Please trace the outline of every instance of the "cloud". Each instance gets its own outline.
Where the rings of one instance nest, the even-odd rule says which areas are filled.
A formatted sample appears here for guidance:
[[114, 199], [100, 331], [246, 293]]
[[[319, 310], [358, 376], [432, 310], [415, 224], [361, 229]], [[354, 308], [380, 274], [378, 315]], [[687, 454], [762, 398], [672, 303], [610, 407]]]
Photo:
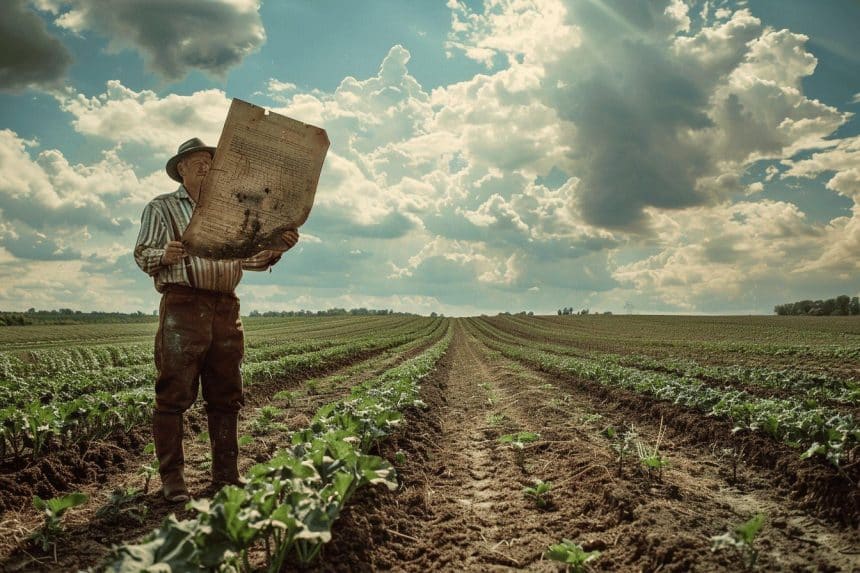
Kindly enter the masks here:
[[196, 69], [223, 77], [229, 69], [239, 64], [245, 57], [259, 49], [267, 37], [259, 14], [260, 0], [209, 0], [205, 2], [190, 0], [151, 0], [144, 2], [133, 0], [49, 0], [48, 4], [58, 13], [55, 21], [58, 26], [78, 34], [94, 31], [108, 38], [108, 51], [117, 52], [126, 48], [134, 48], [141, 52], [149, 69], [170, 80], [179, 80], [191, 70]]
[[0, 130], [0, 212], [2, 219], [0, 226], [0, 244], [11, 256], [27, 260], [73, 260], [89, 257], [96, 252], [100, 257], [112, 253], [114, 257], [131, 251], [142, 205], [163, 190], [167, 177], [162, 171], [138, 178], [129, 164], [119, 158], [115, 150], [107, 150], [99, 161], [89, 164], [71, 164], [61, 152], [55, 149], [37, 151], [39, 142], [24, 140], [11, 130]]
[[812, 154], [809, 158], [782, 162], [789, 168], [783, 173], [782, 178], [811, 178], [826, 174], [831, 174], [825, 188], [851, 199], [853, 203], [850, 217], [839, 217], [830, 221], [825, 230], [825, 236], [819, 256], [806, 262], [798, 271], [811, 273], [825, 271], [857, 281], [860, 276], [860, 259], [857, 255], [860, 250], [860, 166], [860, 135], [838, 140], [833, 148]]
[[[802, 80], [814, 72], [817, 59], [805, 49], [807, 36], [766, 27], [748, 10], [720, 11], [717, 21], [693, 24], [686, 5], [682, 2], [554, 0], [527, 3], [502, 0], [486, 4], [483, 13], [472, 13], [463, 3], [451, 2], [454, 21], [451, 46], [489, 64], [497, 54], [507, 59], [508, 69], [488, 77], [479, 77], [485, 85], [500, 84], [506, 73], [517, 78], [535, 78], [518, 93], [496, 88], [477, 107], [468, 103], [482, 98], [480, 91], [453, 98], [469, 111], [455, 114], [454, 102], [436, 116], [437, 125], [449, 114], [449, 124], [461, 123], [467, 150], [473, 125], [488, 163], [506, 171], [523, 167], [505, 159], [507, 150], [526, 165], [539, 166], [536, 160], [529, 161], [528, 137], [536, 131], [557, 153], [535, 148], [536, 154], [550, 159], [538, 168], [545, 173], [552, 165], [580, 179], [571, 207], [590, 225], [642, 236], [652, 234], [651, 210], [674, 210], [714, 204], [737, 197], [746, 189], [739, 180], [749, 165], [763, 159], [786, 159], [800, 151], [834, 145], [826, 139], [851, 116], [803, 95]], [[536, 46], [505, 40], [522, 35], [544, 38], [540, 23], [546, 17], [556, 22], [552, 30], [566, 29], [568, 41]], [[514, 101], [519, 95], [534, 122], [523, 130]], [[498, 108], [499, 115], [481, 126], [481, 119]], [[506, 132], [501, 117], [509, 118], [514, 128]], [[454, 94], [456, 87], [451, 85], [439, 94]], [[548, 118], [556, 118], [554, 130]], [[482, 158], [477, 152], [468, 159]]]
[[72, 60], [68, 51], [58, 39], [48, 33], [42, 19], [26, 6], [26, 0], [6, 0], [0, 24], [0, 91], [19, 91], [29, 87], [51, 88], [58, 86]]
[[701, 207], [680, 212], [656, 215], [660, 221], [659, 248], [656, 254], [634, 262], [617, 266], [613, 272], [614, 278], [640, 295], [649, 295], [666, 305], [687, 311], [701, 309], [717, 299], [726, 306], [750, 304], [744, 308], [756, 308], [751, 298], [761, 291], [775, 298], [765, 305], [778, 303], [789, 285], [796, 285], [804, 279], [801, 275], [809, 262], [818, 258], [829, 234], [828, 226], [811, 223], [797, 206], [783, 201], [762, 200], [711, 207]]
[[148, 90], [135, 91], [125, 86], [118, 80], [109, 80], [104, 93], [90, 97], [70, 90], [55, 94], [62, 110], [73, 116], [72, 127], [82, 135], [95, 136], [112, 143], [130, 143], [142, 146], [163, 158], [172, 156], [180, 143], [194, 137], [199, 137], [211, 145], [216, 145], [231, 102], [222, 91], [214, 89], [199, 91], [189, 95], [170, 94], [161, 99], [155, 92]]

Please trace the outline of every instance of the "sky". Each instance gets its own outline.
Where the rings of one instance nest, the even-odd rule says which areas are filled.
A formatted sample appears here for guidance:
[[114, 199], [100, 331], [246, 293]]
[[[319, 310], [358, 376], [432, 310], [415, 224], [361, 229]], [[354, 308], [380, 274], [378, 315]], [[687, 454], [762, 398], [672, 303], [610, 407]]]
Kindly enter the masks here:
[[132, 255], [143, 207], [154, 197], [177, 188], [163, 168], [180, 143], [195, 136], [215, 146], [233, 97], [326, 129], [331, 142], [310, 217], [300, 230], [301, 240], [270, 272], [247, 272], [238, 288], [243, 312], [361, 307], [458, 316], [525, 311], [554, 314], [561, 307], [620, 313], [768, 314], [777, 303], [860, 294], [860, 39], [860, 3], [855, 0], [456, 0], [420, 2], [323, 0], [5, 0], [0, 8], [0, 310], [63, 308], [151, 313], [159, 304], [152, 280], [135, 265]]

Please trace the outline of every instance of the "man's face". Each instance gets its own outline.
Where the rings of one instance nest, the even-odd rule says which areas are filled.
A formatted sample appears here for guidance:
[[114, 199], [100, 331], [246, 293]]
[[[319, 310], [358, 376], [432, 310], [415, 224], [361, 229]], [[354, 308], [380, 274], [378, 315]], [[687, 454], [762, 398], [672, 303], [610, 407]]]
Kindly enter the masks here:
[[186, 188], [196, 191], [199, 189], [203, 179], [206, 175], [211, 167], [212, 159], [209, 153], [205, 151], [197, 151], [186, 156], [178, 163], [177, 169], [183, 180], [183, 183]]

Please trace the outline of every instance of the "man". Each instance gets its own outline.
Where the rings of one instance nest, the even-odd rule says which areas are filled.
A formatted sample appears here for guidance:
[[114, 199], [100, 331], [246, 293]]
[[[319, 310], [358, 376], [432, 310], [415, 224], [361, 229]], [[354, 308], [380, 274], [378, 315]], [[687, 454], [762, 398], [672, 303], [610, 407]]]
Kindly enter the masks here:
[[[169, 501], [178, 502], [190, 499], [184, 478], [183, 429], [183, 413], [195, 402], [200, 385], [205, 402], [212, 453], [212, 480], [215, 485], [243, 483], [238, 472], [237, 418], [243, 399], [240, 365], [244, 352], [243, 329], [239, 314], [239, 302], [234, 292], [244, 270], [261, 271], [268, 269], [280, 259], [283, 251], [264, 250], [250, 258], [242, 260], [211, 260], [187, 255], [180, 240], [200, 196], [202, 182], [210, 167], [216, 148], [206, 146], [200, 139], [194, 138], [179, 146], [177, 154], [167, 162], [166, 171], [171, 178], [182, 183], [175, 192], [158, 196], [145, 207], [134, 254], [137, 265], [154, 278], [155, 286], [162, 295], [155, 346], [155, 360], [157, 371], [155, 407], [153, 417], [153, 433], [164, 495]], [[287, 250], [296, 244], [299, 237], [297, 231], [291, 229], [282, 235]]]

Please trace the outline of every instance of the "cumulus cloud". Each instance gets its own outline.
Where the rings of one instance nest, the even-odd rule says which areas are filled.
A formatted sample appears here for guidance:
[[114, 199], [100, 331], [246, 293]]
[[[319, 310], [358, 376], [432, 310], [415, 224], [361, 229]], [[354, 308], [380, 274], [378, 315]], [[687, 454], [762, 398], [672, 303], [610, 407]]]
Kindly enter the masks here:
[[131, 250], [142, 205], [163, 190], [166, 175], [157, 171], [145, 177], [136, 176], [132, 166], [119, 158], [114, 150], [106, 151], [100, 160], [90, 164], [72, 164], [60, 151], [53, 149], [38, 150], [38, 142], [25, 140], [10, 130], [1, 130], [0, 135], [0, 199], [0, 245], [12, 256], [25, 260], [76, 260], [93, 255], [116, 257]]
[[781, 177], [786, 178], [812, 178], [824, 174], [831, 175], [826, 184], [827, 189], [849, 198], [853, 201], [851, 216], [838, 217], [830, 221], [826, 228], [822, 251], [819, 256], [806, 262], [799, 270], [805, 272], [829, 271], [842, 277], [856, 280], [860, 274], [860, 259], [857, 255], [860, 250], [860, 166], [860, 135], [840, 140], [831, 149], [812, 154], [809, 158], [783, 162], [788, 168]]
[[44, 23], [38, 15], [27, 7], [27, 0], [7, 0], [4, 5], [0, 19], [0, 91], [18, 91], [30, 86], [48, 88], [58, 86], [72, 59], [70, 53], [57, 38], [48, 33]]
[[240, 63], [245, 57], [259, 49], [267, 37], [259, 14], [260, 0], [209, 0], [205, 2], [190, 0], [150, 0], [146, 2], [135, 0], [43, 0], [42, 4], [56, 13], [55, 24], [79, 35], [92, 31], [107, 37], [111, 52], [133, 47], [141, 52], [149, 69], [170, 80], [179, 80], [193, 68], [222, 76], [232, 67]]
[[170, 94], [162, 98], [150, 90], [135, 91], [125, 86], [118, 80], [109, 80], [102, 94], [90, 97], [70, 89], [55, 94], [62, 110], [73, 116], [72, 127], [82, 135], [95, 136], [112, 143], [128, 143], [139, 144], [163, 158], [172, 156], [180, 143], [194, 137], [199, 137], [211, 145], [216, 145], [231, 102], [222, 91], [214, 89], [199, 91], [189, 95]]
[[[470, 54], [469, 48], [503, 54], [510, 64], [507, 72], [520, 74], [531, 63], [536, 81], [524, 93], [535, 107], [542, 106], [568, 125], [554, 133], [553, 146], [566, 154], [567, 161], [553, 163], [581, 180], [572, 204], [589, 224], [630, 233], [650, 234], [649, 209], [680, 209], [719, 203], [745, 191], [740, 177], [755, 160], [787, 158], [801, 150], [832, 146], [826, 139], [850, 116], [803, 95], [801, 80], [815, 71], [816, 59], [805, 49], [806, 36], [765, 27], [749, 10], [720, 11], [717, 20], [693, 26], [686, 4], [680, 2], [553, 0], [538, 2], [499, 1], [486, 4], [483, 14], [470, 12], [464, 5], [454, 1], [456, 47], [479, 60], [490, 56]], [[564, 19], [553, 30], [565, 26], [567, 42], [554, 41], [543, 50], [523, 43], [504, 43], [514, 29], [542, 39], [542, 32], [534, 24], [550, 14]], [[510, 141], [494, 137], [489, 140], [516, 148]], [[546, 124], [538, 113], [537, 127]], [[488, 155], [505, 157], [497, 149]], [[508, 94], [497, 90], [499, 101]], [[512, 155], [528, 156], [518, 149]]]
[[804, 213], [791, 203], [767, 200], [755, 202], [739, 202], [732, 205], [691, 209], [682, 212], [659, 214], [661, 232], [658, 237], [660, 248], [657, 254], [628, 264], [619, 265], [613, 272], [614, 279], [639, 293], [652, 295], [668, 306], [688, 310], [700, 309], [716, 297], [729, 306], [733, 302], [753, 303], [747, 299], [761, 288], [771, 296], [786, 289], [786, 285], [798, 283], [796, 273], [801, 271], [805, 263], [819, 256], [823, 238], [828, 234], [826, 226], [808, 222]]

